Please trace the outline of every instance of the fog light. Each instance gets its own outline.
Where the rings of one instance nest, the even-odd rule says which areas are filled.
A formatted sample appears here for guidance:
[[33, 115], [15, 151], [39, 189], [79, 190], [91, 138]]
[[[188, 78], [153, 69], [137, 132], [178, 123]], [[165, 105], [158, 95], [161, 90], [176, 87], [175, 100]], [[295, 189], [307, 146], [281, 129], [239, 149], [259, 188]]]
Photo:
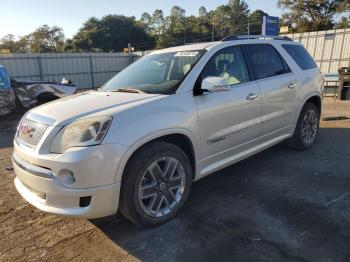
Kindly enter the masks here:
[[76, 180], [72, 171], [65, 169], [64, 169], [59, 172], [59, 177], [62, 183], [67, 185], [71, 185], [74, 184]]
[[80, 197], [79, 206], [82, 207], [86, 207], [90, 205], [91, 200], [91, 196], [88, 196], [84, 197]]

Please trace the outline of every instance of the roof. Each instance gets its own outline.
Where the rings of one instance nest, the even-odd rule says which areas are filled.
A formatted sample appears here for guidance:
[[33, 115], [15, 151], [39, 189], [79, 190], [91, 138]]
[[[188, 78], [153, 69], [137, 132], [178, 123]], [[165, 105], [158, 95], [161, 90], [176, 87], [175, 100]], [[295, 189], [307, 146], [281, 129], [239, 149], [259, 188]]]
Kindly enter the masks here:
[[154, 51], [153, 54], [165, 53], [172, 52], [190, 51], [197, 50], [203, 50], [221, 43], [222, 42], [205, 42], [203, 43], [198, 43], [186, 45], [179, 46], [173, 47], [168, 48]]
[[252, 43], [257, 43], [269, 41], [280, 41], [296, 44], [300, 44], [296, 42], [295, 42], [291, 39], [287, 37], [283, 36], [276, 36], [256, 35], [232, 35], [227, 37], [220, 41], [213, 42], [209, 42], [197, 43], [179, 46], [153, 51], [152, 54], [156, 54], [172, 52], [191, 51], [208, 49], [226, 42], [234, 42], [239, 41], [244, 42], [248, 41]]

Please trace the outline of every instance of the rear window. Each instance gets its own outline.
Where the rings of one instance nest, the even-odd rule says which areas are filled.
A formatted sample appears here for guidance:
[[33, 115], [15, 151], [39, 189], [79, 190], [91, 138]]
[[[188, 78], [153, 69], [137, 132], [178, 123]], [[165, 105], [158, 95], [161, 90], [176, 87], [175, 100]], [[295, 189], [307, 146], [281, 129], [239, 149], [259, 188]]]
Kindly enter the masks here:
[[317, 66], [313, 59], [303, 46], [297, 45], [293, 45], [283, 44], [282, 46], [293, 59], [298, 65], [302, 70], [306, 70], [314, 68], [318, 67]]

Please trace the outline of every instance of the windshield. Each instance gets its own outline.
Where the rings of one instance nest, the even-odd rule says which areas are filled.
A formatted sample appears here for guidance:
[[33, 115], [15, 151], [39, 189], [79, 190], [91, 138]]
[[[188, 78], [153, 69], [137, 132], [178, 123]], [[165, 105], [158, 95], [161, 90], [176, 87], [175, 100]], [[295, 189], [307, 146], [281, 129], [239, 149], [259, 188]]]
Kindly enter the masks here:
[[10, 88], [11, 85], [10, 84], [9, 77], [8, 79], [8, 74], [5, 68], [1, 66], [0, 69], [0, 89], [6, 89]]
[[203, 50], [199, 51], [188, 51], [176, 52], [148, 55], [138, 60], [116, 75], [101, 88], [102, 91], [108, 91], [131, 92], [139, 93], [162, 94], [170, 94], [174, 93], [180, 84], [195, 64], [202, 56], [204, 52]]

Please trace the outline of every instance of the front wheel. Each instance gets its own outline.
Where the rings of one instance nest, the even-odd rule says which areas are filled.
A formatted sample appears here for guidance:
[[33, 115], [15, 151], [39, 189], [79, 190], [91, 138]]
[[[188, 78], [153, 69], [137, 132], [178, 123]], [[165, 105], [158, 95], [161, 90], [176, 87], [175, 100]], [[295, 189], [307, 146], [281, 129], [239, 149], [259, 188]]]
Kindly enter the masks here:
[[192, 181], [192, 168], [188, 156], [178, 146], [164, 142], [156, 142], [146, 146], [138, 151], [130, 160], [123, 175], [121, 190], [120, 209], [123, 215], [137, 224], [143, 226], [153, 226], [164, 222], [175, 216], [178, 211], [184, 204], [188, 197]]
[[313, 103], [307, 102], [304, 106], [300, 114], [294, 134], [292, 138], [288, 141], [288, 145], [293, 148], [299, 150], [306, 150], [310, 148], [314, 144], [318, 134], [320, 118], [320, 113], [317, 107]]

